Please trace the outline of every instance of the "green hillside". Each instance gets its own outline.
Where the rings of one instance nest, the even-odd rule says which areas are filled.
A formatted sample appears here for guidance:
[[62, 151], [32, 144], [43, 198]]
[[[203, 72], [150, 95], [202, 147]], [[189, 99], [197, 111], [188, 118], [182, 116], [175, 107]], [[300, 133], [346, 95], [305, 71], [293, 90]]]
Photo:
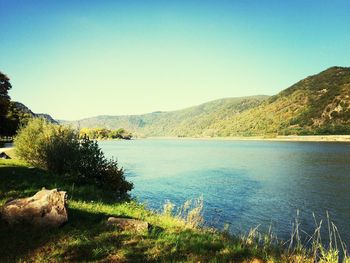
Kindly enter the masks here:
[[316, 75], [310, 76], [300, 81], [276, 95], [271, 97], [265, 96], [256, 96], [236, 98], [230, 98], [217, 100], [182, 110], [169, 112], [156, 112], [144, 115], [124, 116], [100, 116], [67, 123], [77, 127], [103, 127], [111, 129], [124, 128], [139, 136], [223, 136], [283, 135], [296, 134], [350, 134], [350, 68], [340, 67], [332, 67]]
[[110, 129], [116, 129], [122, 127], [139, 136], [211, 136], [216, 135], [208, 128], [218, 122], [223, 121], [235, 115], [240, 114], [248, 109], [255, 107], [268, 98], [268, 96], [260, 96], [256, 96], [237, 98], [226, 98], [213, 101], [196, 106], [181, 110], [168, 112], [155, 112], [143, 115], [119, 116], [99, 116], [72, 122], [62, 122], [81, 128], [86, 127], [90, 128], [97, 127], [102, 127]]
[[259, 106], [246, 111], [239, 115], [234, 116], [223, 122], [218, 122], [211, 127], [218, 131], [218, 135], [222, 136], [245, 135], [256, 135], [277, 134], [281, 135], [298, 134], [350, 134], [350, 68], [332, 67], [318, 74], [306, 78], [300, 81], [276, 95], [271, 97]]
[[42, 113], [35, 113], [31, 111], [28, 107], [23, 104], [19, 102], [14, 101], [10, 101], [9, 104], [8, 111], [4, 123], [0, 123], [3, 125], [2, 128], [2, 134], [5, 136], [14, 136], [21, 125], [23, 125], [27, 123], [29, 119], [34, 118], [42, 118], [51, 123], [53, 123], [57, 124], [59, 123], [50, 116], [50, 115]]

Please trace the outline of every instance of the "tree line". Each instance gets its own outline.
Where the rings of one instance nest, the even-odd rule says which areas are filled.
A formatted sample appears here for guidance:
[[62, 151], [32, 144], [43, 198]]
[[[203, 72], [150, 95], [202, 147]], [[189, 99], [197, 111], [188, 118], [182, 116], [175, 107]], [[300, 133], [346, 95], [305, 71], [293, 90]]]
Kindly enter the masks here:
[[112, 130], [104, 128], [82, 128], [79, 133], [81, 137], [87, 136], [91, 139], [122, 139], [129, 140], [132, 138], [132, 134], [128, 131], [123, 128], [115, 129], [117, 130]]

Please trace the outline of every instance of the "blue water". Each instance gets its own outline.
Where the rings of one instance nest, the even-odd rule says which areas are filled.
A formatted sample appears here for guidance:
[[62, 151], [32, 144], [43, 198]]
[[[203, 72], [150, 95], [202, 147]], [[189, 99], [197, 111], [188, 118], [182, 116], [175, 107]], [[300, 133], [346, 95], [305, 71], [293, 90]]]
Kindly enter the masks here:
[[99, 143], [107, 156], [116, 157], [125, 170], [127, 178], [134, 183], [133, 196], [153, 209], [161, 209], [166, 199], [178, 205], [189, 199], [204, 196], [204, 216], [206, 224], [220, 229], [226, 224], [230, 224], [230, 232], [239, 233], [260, 225], [260, 230], [265, 231], [271, 225], [279, 238], [289, 239], [292, 225], [299, 209], [302, 229], [312, 234], [314, 228], [313, 212], [318, 220], [324, 219], [327, 210], [341, 233], [344, 241], [350, 245], [350, 144], [344, 143], [242, 141], [145, 139], [126, 141], [104, 141]]

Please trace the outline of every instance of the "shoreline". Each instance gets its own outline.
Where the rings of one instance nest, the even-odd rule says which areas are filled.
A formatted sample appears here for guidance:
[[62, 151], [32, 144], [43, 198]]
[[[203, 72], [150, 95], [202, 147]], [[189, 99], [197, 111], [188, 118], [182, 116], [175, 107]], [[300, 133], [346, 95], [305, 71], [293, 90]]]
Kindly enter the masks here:
[[0, 154], [2, 152], [6, 152], [14, 148], [13, 143], [5, 143], [5, 146], [4, 147], [0, 147]]
[[203, 140], [234, 141], [267, 141], [302, 142], [350, 142], [350, 135], [303, 135], [301, 136], [294, 135], [290, 136], [281, 136], [271, 137], [257, 136], [245, 137], [241, 136], [231, 137], [179, 137], [171, 136], [157, 137], [135, 138], [134, 139], [161, 139], [184, 140]]
[[[313, 255], [322, 255], [317, 258], [317, 262], [323, 262], [327, 255], [343, 255], [347, 257], [344, 262], [348, 262], [348, 253], [345, 245], [336, 247], [342, 240], [339, 233], [333, 228], [328, 232], [330, 237], [335, 237], [330, 245], [337, 249], [328, 250], [326, 243], [321, 240], [318, 235], [312, 235], [308, 241], [302, 239], [292, 226], [292, 240], [277, 238], [277, 232], [264, 230], [260, 231], [257, 227], [249, 231], [239, 226], [236, 233], [206, 226], [201, 224], [203, 218], [202, 213], [203, 203], [190, 202], [191, 207], [180, 215], [169, 213], [156, 212], [137, 202], [112, 202], [108, 192], [93, 185], [87, 188], [78, 184], [73, 188], [70, 181], [64, 181], [62, 176], [39, 169], [34, 173], [28, 164], [11, 160], [0, 160], [2, 167], [6, 168], [5, 172], [0, 174], [0, 179], [6, 187], [0, 200], [0, 204], [4, 205], [9, 199], [13, 200], [22, 197], [29, 197], [32, 192], [36, 193], [42, 189], [43, 183], [50, 189], [60, 188], [70, 195], [68, 207], [67, 205], [68, 220], [65, 224], [53, 231], [44, 229], [40, 231], [33, 227], [19, 228], [18, 232], [26, 235], [13, 235], [13, 228], [9, 228], [7, 224], [0, 224], [0, 233], [5, 237], [0, 240], [1, 249], [0, 262], [15, 261], [40, 261], [44, 258], [56, 263], [63, 258], [68, 262], [74, 262], [87, 260], [96, 260], [96, 255], [87, 251], [99, 250], [98, 261], [137, 261], [144, 262], [150, 259], [156, 261], [167, 262], [174, 258], [187, 262], [197, 261], [230, 262], [314, 262]], [[118, 224], [114, 227], [107, 224], [108, 217], [133, 219], [142, 224], [147, 223], [147, 229], [138, 229], [137, 225], [127, 229], [119, 229]], [[321, 223], [316, 222], [314, 233], [321, 230]], [[45, 242], [34, 247], [30, 244], [37, 245], [36, 240], [45, 238]], [[11, 190], [11, 185], [19, 185], [15, 192]], [[176, 248], [180, 242], [182, 248], [175, 251], [169, 248]], [[25, 184], [21, 183], [26, 177], [30, 178]], [[120, 244], [124, 245], [125, 250], [120, 251]], [[293, 241], [298, 239], [302, 240], [300, 244]], [[159, 246], [166, 247], [166, 250], [159, 249]], [[158, 234], [154, 229], [162, 229]], [[79, 194], [73, 196], [74, 190]], [[312, 242], [315, 246], [307, 246]], [[295, 217], [296, 223], [301, 222]], [[86, 240], [82, 247], [82, 240]], [[111, 254], [117, 252], [122, 254]]]

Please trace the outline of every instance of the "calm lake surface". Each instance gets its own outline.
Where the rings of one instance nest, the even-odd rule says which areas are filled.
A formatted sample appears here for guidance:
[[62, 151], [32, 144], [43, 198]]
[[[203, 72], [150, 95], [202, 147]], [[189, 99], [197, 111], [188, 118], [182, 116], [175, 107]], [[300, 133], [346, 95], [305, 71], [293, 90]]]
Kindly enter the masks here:
[[160, 210], [167, 199], [179, 206], [187, 200], [204, 196], [204, 216], [207, 225], [221, 228], [228, 222], [231, 232], [238, 234], [260, 225], [259, 229], [266, 231], [271, 224], [278, 237], [285, 239], [290, 238], [291, 229], [298, 210], [303, 229], [310, 233], [314, 230], [313, 211], [318, 220], [323, 219], [326, 227], [325, 215], [327, 210], [338, 228], [344, 241], [350, 246], [350, 143], [344, 143], [244, 141], [153, 139], [126, 141], [103, 141], [99, 143], [106, 155], [118, 158], [119, 164], [124, 167], [128, 180], [132, 181], [135, 187], [131, 194], [140, 201], [147, 203], [149, 207]]

